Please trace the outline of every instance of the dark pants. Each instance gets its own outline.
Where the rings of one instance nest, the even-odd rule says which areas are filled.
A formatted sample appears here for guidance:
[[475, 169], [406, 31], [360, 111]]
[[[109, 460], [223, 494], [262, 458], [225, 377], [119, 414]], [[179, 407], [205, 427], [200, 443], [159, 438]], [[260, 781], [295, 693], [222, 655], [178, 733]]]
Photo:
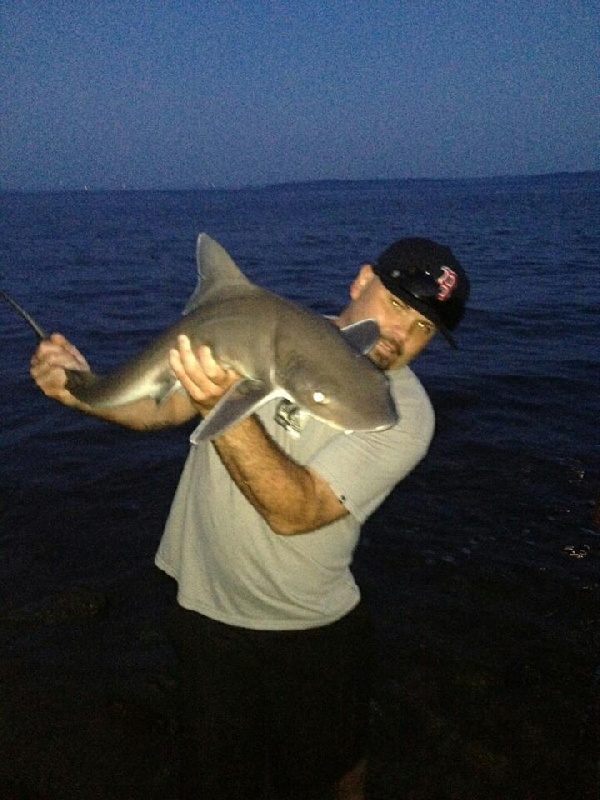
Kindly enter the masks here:
[[177, 606], [170, 619], [170, 634], [180, 662], [181, 740], [181, 800], [256, 800], [269, 796], [267, 786], [273, 786], [281, 800], [308, 800], [326, 798], [337, 780], [365, 756], [372, 646], [368, 616], [361, 605], [332, 625], [301, 631], [259, 631], [228, 626]]

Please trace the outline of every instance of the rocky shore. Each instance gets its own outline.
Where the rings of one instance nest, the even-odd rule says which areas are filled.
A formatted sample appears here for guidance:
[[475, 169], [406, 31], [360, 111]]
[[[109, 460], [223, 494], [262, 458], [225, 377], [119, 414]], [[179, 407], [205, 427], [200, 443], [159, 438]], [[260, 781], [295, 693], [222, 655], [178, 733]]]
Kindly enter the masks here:
[[[404, 553], [386, 567], [401, 579], [392, 583], [403, 595], [392, 600], [402, 611], [391, 620], [385, 611], [392, 597], [376, 593], [365, 576], [382, 572], [369, 569], [370, 547], [359, 559], [380, 635], [379, 666], [372, 705], [373, 721], [370, 800], [591, 800], [596, 797], [600, 724], [597, 659], [600, 632], [597, 585], [570, 587], [538, 570], [454, 563], [412, 550], [409, 542]], [[0, 694], [0, 800], [175, 800], [176, 763], [173, 659], [162, 629], [161, 616], [174, 591], [168, 580], [156, 572], [149, 558], [109, 585], [75, 585], [23, 606], [6, 602], [1, 614]]]

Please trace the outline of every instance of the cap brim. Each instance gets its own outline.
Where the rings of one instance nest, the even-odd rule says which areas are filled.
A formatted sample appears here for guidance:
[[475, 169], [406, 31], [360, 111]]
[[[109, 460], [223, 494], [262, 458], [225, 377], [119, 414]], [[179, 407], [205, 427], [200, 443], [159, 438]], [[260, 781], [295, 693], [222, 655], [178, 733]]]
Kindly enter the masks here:
[[446, 339], [453, 349], [458, 349], [458, 345], [453, 337], [445, 327], [438, 326], [439, 331]]

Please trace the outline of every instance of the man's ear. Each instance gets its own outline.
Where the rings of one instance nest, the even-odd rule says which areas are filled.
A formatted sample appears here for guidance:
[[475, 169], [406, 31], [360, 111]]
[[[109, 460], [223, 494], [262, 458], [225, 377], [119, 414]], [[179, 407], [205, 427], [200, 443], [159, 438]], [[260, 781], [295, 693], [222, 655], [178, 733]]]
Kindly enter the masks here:
[[364, 264], [360, 269], [350, 288], [350, 295], [353, 300], [357, 299], [363, 292], [366, 287], [372, 280], [375, 276], [372, 266], [368, 264]]

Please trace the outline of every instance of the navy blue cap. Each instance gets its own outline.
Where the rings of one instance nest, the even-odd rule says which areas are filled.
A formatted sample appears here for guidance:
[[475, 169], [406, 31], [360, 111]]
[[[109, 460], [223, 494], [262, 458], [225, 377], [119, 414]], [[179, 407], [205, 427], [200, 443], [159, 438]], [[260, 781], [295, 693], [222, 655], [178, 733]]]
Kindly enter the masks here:
[[375, 273], [387, 289], [433, 322], [453, 347], [458, 347], [450, 332], [456, 329], [463, 316], [470, 291], [470, 282], [464, 270], [449, 248], [427, 238], [401, 238], [383, 252], [372, 266]]

